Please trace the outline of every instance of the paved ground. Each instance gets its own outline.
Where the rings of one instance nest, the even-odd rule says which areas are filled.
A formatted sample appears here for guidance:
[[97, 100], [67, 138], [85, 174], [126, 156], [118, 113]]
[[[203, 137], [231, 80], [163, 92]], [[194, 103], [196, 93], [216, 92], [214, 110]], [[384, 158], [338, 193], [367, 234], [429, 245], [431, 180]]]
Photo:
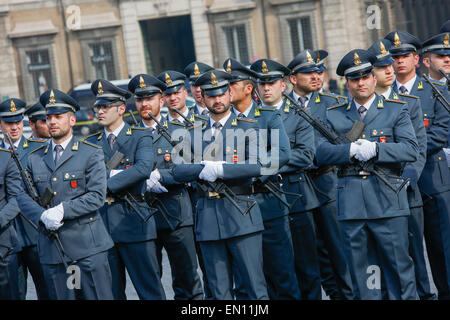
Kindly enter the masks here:
[[[166, 296], [168, 300], [173, 300], [174, 294], [171, 285], [171, 276], [170, 265], [165, 250], [163, 250], [163, 273], [162, 282], [165, 290]], [[127, 274], [127, 282], [126, 295], [129, 300], [137, 300], [138, 297], [132, 283], [130, 279]], [[28, 279], [28, 283], [27, 300], [36, 300], [36, 295], [35, 288], [30, 275], [29, 275]], [[430, 281], [431, 281], [432, 292], [436, 293], [436, 287], [432, 281], [432, 277], [430, 271], [429, 265], [427, 263], [427, 267]], [[324, 300], [328, 300], [328, 296], [322, 291], [322, 296]], [[202, 273], [199, 267], [198, 271], [200, 275], [200, 278], [202, 278]], [[428, 262], [428, 258], [426, 257], [426, 258]]]

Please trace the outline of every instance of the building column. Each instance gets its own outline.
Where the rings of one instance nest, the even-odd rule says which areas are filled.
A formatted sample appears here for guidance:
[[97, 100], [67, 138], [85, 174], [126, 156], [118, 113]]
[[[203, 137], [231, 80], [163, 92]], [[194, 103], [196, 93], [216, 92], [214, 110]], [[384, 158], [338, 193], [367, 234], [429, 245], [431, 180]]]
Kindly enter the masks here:
[[210, 29], [207, 17], [205, 13], [204, 0], [190, 0], [191, 23], [192, 27], [196, 60], [207, 64], [213, 66], [213, 59], [212, 44], [210, 36]]

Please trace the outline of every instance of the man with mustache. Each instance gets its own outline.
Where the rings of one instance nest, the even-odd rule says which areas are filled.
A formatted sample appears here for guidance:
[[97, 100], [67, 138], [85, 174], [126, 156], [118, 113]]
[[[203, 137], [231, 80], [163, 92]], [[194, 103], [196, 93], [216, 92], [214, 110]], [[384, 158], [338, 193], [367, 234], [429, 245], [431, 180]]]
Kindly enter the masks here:
[[[447, 146], [450, 115], [433, 95], [431, 86], [420, 76], [416, 74], [416, 65], [419, 61], [418, 50], [422, 48], [421, 42], [415, 36], [403, 31], [393, 31], [384, 38], [391, 42], [390, 52], [394, 59], [393, 67], [396, 75], [396, 79], [393, 85], [393, 90], [397, 93], [403, 93], [414, 96], [418, 96], [420, 100], [427, 139], [427, 156], [425, 165], [421, 175], [417, 179], [423, 202], [424, 220], [424, 234], [427, 251], [434, 282], [438, 291], [438, 299], [450, 299], [450, 240], [450, 192], [450, 176], [445, 155], [443, 148]], [[450, 99], [447, 89], [442, 83], [432, 80], [436, 86], [448, 100]], [[440, 41], [442, 45], [445, 37], [444, 34]]]
[[[20, 299], [26, 299], [28, 270], [32, 276], [36, 289], [37, 297], [44, 300], [48, 299], [48, 294], [42, 270], [37, 247], [38, 233], [21, 215], [14, 220], [14, 225], [16, 229], [22, 249], [18, 254]], [[0, 128], [4, 135], [9, 134], [18, 154], [22, 165], [26, 168], [29, 153], [45, 144], [47, 140], [32, 138], [27, 139], [23, 134], [23, 120], [25, 111], [25, 102], [19, 99], [13, 98], [2, 102], [0, 106]], [[0, 147], [9, 150], [10, 146], [7, 139], [5, 138]], [[43, 115], [44, 119], [43, 124], [48, 134], [48, 129], [45, 123], [45, 110]]]
[[[103, 130], [85, 139], [102, 147], [106, 164], [120, 151], [122, 159], [116, 167], [107, 169], [107, 183], [108, 193], [107, 198], [100, 212], [115, 245], [108, 253], [108, 257], [112, 274], [114, 299], [125, 300], [126, 269], [140, 299], [164, 300], [165, 294], [161, 282], [156, 250], [156, 225], [152, 210], [145, 201], [143, 195], [146, 188], [145, 182], [153, 168], [153, 136], [148, 128], [131, 127], [122, 119], [126, 109], [126, 99], [130, 98], [131, 93], [114, 85], [105, 79], [98, 79], [91, 84], [91, 90], [96, 97], [93, 109]], [[139, 216], [139, 212], [147, 218], [143, 219]]]
[[129, 81], [128, 88], [135, 96], [137, 109], [142, 120], [141, 126], [148, 128], [152, 131], [153, 139], [153, 153], [156, 160], [156, 165], [147, 181], [147, 190], [146, 194], [147, 202], [154, 207], [159, 208], [155, 216], [157, 231], [156, 247], [160, 271], [162, 276], [162, 249], [166, 249], [171, 267], [172, 277], [172, 285], [175, 295], [174, 300], [186, 300], [201, 299], [203, 294], [201, 287], [200, 277], [197, 272], [197, 260], [195, 248], [193, 226], [193, 214], [191, 204], [191, 200], [184, 184], [175, 182], [166, 174], [174, 165], [172, 161], [172, 145], [161, 134], [158, 130], [156, 122], [149, 115], [150, 111], [157, 119], [170, 133], [181, 127], [169, 121], [161, 115], [160, 110], [164, 103], [162, 95], [166, 88], [165, 84], [156, 78], [145, 74], [138, 74]]
[[[426, 160], [426, 134], [420, 101], [419, 97], [394, 92], [392, 85], [395, 79], [394, 69], [392, 65], [394, 61], [389, 51], [391, 44], [389, 40], [385, 39], [377, 40], [368, 50], [378, 58], [374, 63], [374, 74], [377, 79], [375, 92], [387, 99], [400, 100], [407, 102], [407, 106], [409, 111], [411, 121], [414, 128], [415, 134], [419, 147], [418, 159], [414, 162], [407, 163], [403, 171], [402, 176], [411, 180], [407, 188], [408, 200], [411, 214], [408, 218], [408, 228], [410, 235], [410, 243], [409, 248], [410, 254], [414, 262], [417, 288], [420, 299], [427, 300], [432, 300], [436, 298], [431, 291], [424, 254], [423, 239], [423, 203], [417, 183], [418, 178], [421, 174]], [[387, 274], [384, 276], [388, 282], [391, 275]]]
[[106, 191], [106, 173], [103, 154], [99, 147], [73, 137], [73, 127], [76, 121], [75, 113], [80, 107], [74, 99], [57, 89], [51, 89], [41, 94], [40, 103], [46, 108], [46, 122], [53, 140], [30, 153], [28, 160], [28, 169], [35, 184], [40, 197], [50, 190], [54, 194], [47, 209], [42, 207], [24, 192], [16, 198], [21, 211], [39, 226], [38, 251], [50, 299], [55, 300], [76, 300], [113, 299], [110, 268], [108, 262], [108, 251], [113, 244], [98, 211], [105, 201]]
[[[326, 123], [341, 136], [345, 136], [352, 128], [356, 120], [366, 124], [359, 139], [350, 143], [335, 145], [320, 136], [316, 156], [319, 165], [338, 165], [337, 214], [343, 236], [344, 249], [350, 264], [355, 299], [381, 299], [381, 291], [373, 277], [379, 277], [375, 268], [375, 275], [368, 259], [370, 249], [369, 239], [373, 238], [377, 248], [377, 255], [381, 255], [382, 270], [394, 275], [393, 280], [386, 283], [390, 299], [417, 299], [413, 262], [408, 253], [408, 221], [409, 209], [406, 188], [402, 188], [398, 193], [390, 188], [399, 188], [402, 181], [400, 177], [404, 162], [416, 161], [418, 153], [418, 145], [405, 103], [382, 98], [375, 93], [376, 79], [372, 71], [376, 56], [364, 50], [356, 49], [344, 55], [337, 68], [337, 74], [346, 77], [348, 90], [354, 98], [350, 103], [329, 107], [326, 114]], [[387, 181], [389, 185], [372, 172], [375, 168]]]

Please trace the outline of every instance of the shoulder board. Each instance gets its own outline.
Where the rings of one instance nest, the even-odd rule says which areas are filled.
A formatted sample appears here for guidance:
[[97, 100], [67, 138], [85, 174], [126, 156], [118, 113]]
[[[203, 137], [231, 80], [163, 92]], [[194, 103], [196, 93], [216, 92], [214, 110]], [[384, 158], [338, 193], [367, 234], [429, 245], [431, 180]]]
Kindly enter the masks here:
[[407, 103], [407, 102], [399, 100], [385, 99], [385, 101], [390, 102], [405, 104]]
[[149, 127], [137, 127], [131, 126], [133, 127], [129, 127], [133, 130], [148, 130], [151, 128]]
[[256, 120], [247, 119], [241, 118], [237, 118], [238, 121], [242, 121], [250, 123], [255, 123], [258, 121]]
[[188, 130], [190, 130], [201, 127], [203, 129], [207, 128], [206, 127], [206, 122], [202, 122], [204, 123], [200, 123], [196, 125], [188, 127]]
[[0, 151], [2, 151], [10, 153], [11, 151], [6, 149], [0, 148]]
[[99, 132], [89, 135], [81, 139], [81, 141], [83, 141], [91, 137], [99, 135], [104, 131], [99, 131]]
[[273, 108], [257, 108], [257, 110], [264, 111], [274, 111], [277, 109]]
[[343, 104], [332, 106], [328, 108], [327, 109], [327, 110], [331, 110], [342, 107], [347, 106], [347, 103], [343, 103]]
[[185, 127], [185, 124], [177, 122], [172, 121], [168, 122], [173, 125], [176, 125], [180, 126]]
[[38, 150], [39, 150], [45, 147], [45, 145], [43, 145], [39, 147], [34, 150], [33, 150], [30, 152], [28, 153], [31, 154], [37, 151]]
[[444, 86], [444, 84], [438, 81], [434, 81], [432, 80], [431, 82], [436, 85], [443, 86]]
[[340, 97], [336, 95], [331, 93], [319, 92], [319, 95], [324, 96], [326, 96], [334, 98]]
[[204, 117], [203, 117], [197, 114], [194, 114], [194, 117], [200, 119], [204, 121], [207, 121], [209, 119]]
[[419, 97], [411, 95], [400, 93], [398, 95], [412, 98], [417, 99], [419, 99]]
[[48, 141], [48, 139], [27, 139], [28, 141], [33, 142], [44, 143]]
[[102, 149], [102, 147], [97, 145], [92, 144], [84, 140], [82, 142], [87, 145], [91, 146], [98, 149]]

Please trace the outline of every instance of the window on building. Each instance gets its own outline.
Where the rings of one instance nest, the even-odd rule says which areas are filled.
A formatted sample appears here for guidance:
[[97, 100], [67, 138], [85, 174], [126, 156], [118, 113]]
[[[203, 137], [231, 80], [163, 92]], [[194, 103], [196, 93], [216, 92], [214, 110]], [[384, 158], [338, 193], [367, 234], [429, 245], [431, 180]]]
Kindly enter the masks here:
[[225, 34], [227, 47], [228, 51], [228, 56], [233, 58], [243, 63], [249, 63], [249, 53], [247, 41], [245, 25], [243, 23], [242, 25], [228, 26], [222, 28]]
[[287, 19], [288, 24], [290, 33], [292, 52], [293, 56], [294, 56], [304, 49], [313, 49], [313, 43], [311, 27], [310, 18], [308, 17], [300, 17], [302, 18]]
[[116, 79], [113, 55], [112, 44], [109, 40], [108, 42], [98, 42], [89, 44], [89, 50], [90, 60], [93, 68], [94, 74], [94, 78], [98, 79], [99, 78], [110, 80]]
[[52, 87], [52, 80], [50, 59], [48, 49], [42, 50], [26, 51], [27, 68], [32, 79], [32, 83], [34, 92], [34, 95], [38, 97], [49, 88]]

